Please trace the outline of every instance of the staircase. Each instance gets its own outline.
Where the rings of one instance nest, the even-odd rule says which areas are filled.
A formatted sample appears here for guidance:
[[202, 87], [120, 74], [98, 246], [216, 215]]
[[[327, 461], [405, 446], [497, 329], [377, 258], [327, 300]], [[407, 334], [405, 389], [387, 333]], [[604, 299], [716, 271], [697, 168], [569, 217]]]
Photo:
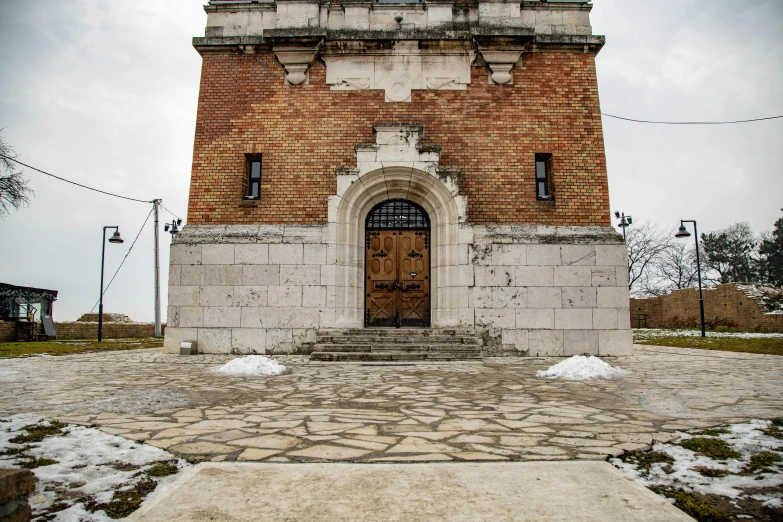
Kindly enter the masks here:
[[314, 361], [353, 361], [376, 362], [409, 361], [443, 361], [481, 359], [481, 345], [474, 329], [366, 328], [368, 329], [331, 329], [319, 330], [316, 343], [310, 357]]

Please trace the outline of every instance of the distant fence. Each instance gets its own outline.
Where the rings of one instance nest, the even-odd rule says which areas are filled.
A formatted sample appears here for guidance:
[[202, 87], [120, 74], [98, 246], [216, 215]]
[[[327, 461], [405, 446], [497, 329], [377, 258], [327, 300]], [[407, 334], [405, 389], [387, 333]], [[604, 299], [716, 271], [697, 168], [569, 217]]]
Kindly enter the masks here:
[[[123, 323], [103, 322], [103, 338], [131, 338], [154, 337], [155, 323]], [[97, 339], [98, 322], [86, 322], [70, 321], [68, 322], [55, 322], [55, 327], [58, 339]], [[12, 341], [16, 339], [14, 322], [0, 321], [0, 341]], [[162, 324], [162, 331], [165, 331], [165, 324]]]
[[[723, 328], [743, 331], [764, 332], [783, 332], [783, 313], [770, 313], [756, 298], [752, 297], [748, 286], [731, 283], [718, 286], [703, 292], [705, 313], [705, 322], [708, 328]], [[675, 291], [667, 295], [643, 299], [631, 298], [630, 303], [631, 324], [633, 328], [689, 328], [698, 327], [700, 323], [698, 289], [689, 288]]]

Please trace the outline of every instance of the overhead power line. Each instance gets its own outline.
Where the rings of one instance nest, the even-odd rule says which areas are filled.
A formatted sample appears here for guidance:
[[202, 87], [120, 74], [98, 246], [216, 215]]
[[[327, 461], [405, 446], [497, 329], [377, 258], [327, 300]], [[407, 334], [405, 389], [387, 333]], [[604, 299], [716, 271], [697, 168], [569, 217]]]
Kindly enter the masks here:
[[125, 196], [112, 193], [91, 187], [57, 176], [26, 164], [18, 160], [0, 153], [0, 157], [14, 162], [43, 174], [67, 183], [71, 184], [93, 191], [123, 199], [144, 203], [152, 203], [152, 200], [142, 200]]
[[[106, 293], [119, 272], [139, 238], [148, 221], [150, 216], [154, 209], [151, 209], [146, 218], [143, 224], [125, 256], [109, 282], [106, 286], [101, 297]], [[90, 311], [91, 314], [97, 305], [98, 306], [100, 299], [95, 304]]]
[[173, 216], [178, 219], [182, 219], [177, 215], [175, 214], [162, 204], [162, 202], [159, 202], [159, 204], [163, 210], [164, 210]]
[[783, 115], [744, 120], [728, 121], [714, 121], [710, 122], [706, 121], [702, 122], [698, 121], [684, 121], [680, 122], [664, 121], [655, 121], [641, 120], [618, 116], [605, 113], [600, 113], [603, 115], [608, 117], [632, 122], [652, 124], [677, 125], [718, 125], [733, 124], [754, 122], [777, 119], [783, 118]]

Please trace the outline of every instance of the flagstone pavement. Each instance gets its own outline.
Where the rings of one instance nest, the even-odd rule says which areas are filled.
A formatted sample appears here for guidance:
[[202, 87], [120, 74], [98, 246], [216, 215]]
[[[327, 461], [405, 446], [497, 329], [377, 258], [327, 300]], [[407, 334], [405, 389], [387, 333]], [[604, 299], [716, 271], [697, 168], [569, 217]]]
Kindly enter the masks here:
[[482, 361], [402, 364], [317, 363], [302, 356], [275, 357], [291, 371], [277, 377], [242, 377], [218, 375], [210, 371], [236, 356], [226, 355], [169, 356], [155, 349], [4, 360], [0, 362], [0, 414], [30, 413], [71, 423], [94, 425], [103, 431], [159, 447], [194, 461], [336, 461], [379, 462], [602, 459], [628, 451], [647, 448], [655, 441], [670, 441], [677, 430], [783, 415], [783, 357], [637, 345], [634, 355], [606, 360], [633, 373], [620, 379], [573, 382], [538, 379], [534, 373], [561, 360], [556, 358], [489, 358]]

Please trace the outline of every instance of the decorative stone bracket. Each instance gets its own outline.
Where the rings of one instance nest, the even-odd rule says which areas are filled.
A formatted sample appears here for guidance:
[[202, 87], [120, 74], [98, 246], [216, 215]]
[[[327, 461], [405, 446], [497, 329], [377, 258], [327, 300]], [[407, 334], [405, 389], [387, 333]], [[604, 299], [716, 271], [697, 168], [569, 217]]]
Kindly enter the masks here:
[[483, 49], [479, 48], [480, 53], [489, 66], [491, 72], [489, 81], [500, 85], [513, 83], [513, 76], [511, 72], [513, 67], [519, 60], [523, 50], [521, 49], [506, 49], [502, 50], [492, 49]]
[[305, 83], [308, 77], [308, 73], [309, 67], [317, 57], [320, 44], [313, 47], [291, 46], [277, 46], [273, 47], [273, 51], [278, 60], [284, 67], [286, 71], [286, 83], [293, 85], [299, 85]]
[[[387, 102], [411, 102], [411, 89], [464, 90], [470, 82], [470, 67], [475, 58], [475, 51], [462, 49], [450, 54], [428, 54], [412, 48], [408, 49], [404, 43], [398, 43], [393, 51], [387, 54], [363, 55], [330, 51], [321, 52], [322, 41], [315, 44], [303, 45], [280, 45], [273, 47], [273, 52], [286, 71], [286, 84], [299, 85], [306, 83], [310, 66], [320, 54], [327, 66], [326, 79], [332, 90], [352, 90], [385, 89]], [[490, 83], [501, 85], [513, 83], [512, 68], [519, 61], [524, 48], [520, 47], [508, 48], [486, 47], [477, 41], [480, 53], [490, 70]]]

